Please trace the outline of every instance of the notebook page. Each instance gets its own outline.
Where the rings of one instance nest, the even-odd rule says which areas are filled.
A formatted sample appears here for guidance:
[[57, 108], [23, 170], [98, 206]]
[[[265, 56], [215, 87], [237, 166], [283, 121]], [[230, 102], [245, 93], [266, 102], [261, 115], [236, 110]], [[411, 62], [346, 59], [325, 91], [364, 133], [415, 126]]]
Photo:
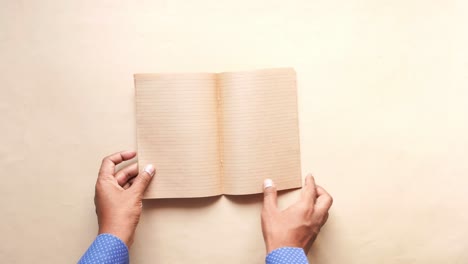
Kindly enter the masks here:
[[156, 178], [152, 181], [143, 198], [174, 198], [212, 196], [221, 194], [222, 189], [220, 176], [218, 130], [218, 105], [216, 83], [216, 75], [205, 73], [200, 74], [135, 74], [137, 138], [139, 166], [140, 170], [148, 163], [154, 164], [156, 168]]
[[293, 69], [284, 68], [232, 73], [219, 73], [218, 78], [218, 87], [221, 99], [222, 130], [223, 184], [224, 194], [248, 194], [262, 192], [262, 183], [265, 178], [272, 178], [279, 190], [301, 187], [301, 172], [297, 104], [296, 77]]

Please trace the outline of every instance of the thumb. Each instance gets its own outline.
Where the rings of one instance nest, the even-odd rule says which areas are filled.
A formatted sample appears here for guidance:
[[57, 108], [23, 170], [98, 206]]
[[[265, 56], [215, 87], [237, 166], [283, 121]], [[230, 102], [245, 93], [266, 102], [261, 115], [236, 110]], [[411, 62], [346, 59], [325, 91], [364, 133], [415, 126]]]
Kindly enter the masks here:
[[136, 176], [134, 181], [131, 187], [132, 188], [138, 193], [142, 195], [148, 186], [151, 181], [152, 178], [155, 174], [155, 169], [153, 165], [149, 164], [150, 165], [145, 166], [144, 171], [140, 172], [138, 176]]
[[264, 209], [269, 210], [276, 210], [277, 208], [277, 191], [275, 186], [272, 180], [270, 179], [265, 179], [264, 182], [263, 186], [264, 190]]

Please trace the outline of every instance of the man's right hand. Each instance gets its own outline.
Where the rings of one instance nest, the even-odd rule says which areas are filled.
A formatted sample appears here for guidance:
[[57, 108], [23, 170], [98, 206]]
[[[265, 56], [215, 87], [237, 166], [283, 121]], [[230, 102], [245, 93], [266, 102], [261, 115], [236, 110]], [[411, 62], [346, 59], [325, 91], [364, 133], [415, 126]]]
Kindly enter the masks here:
[[123, 162], [131, 159], [136, 156], [136, 152], [132, 151], [125, 151], [113, 154], [103, 159], [96, 184], [95, 193], [95, 197], [96, 213], [98, 218], [99, 234], [111, 234], [119, 238], [126, 244], [129, 249], [132, 244], [135, 231], [139, 221], [142, 210], [142, 202], [143, 194], [155, 174], [155, 169], [153, 165], [147, 165], [139, 174], [136, 162], [117, 171], [115, 166]]
[[328, 213], [333, 201], [331, 196], [321, 187], [316, 185], [313, 177], [308, 174], [305, 181], [300, 200], [288, 208], [282, 211], [277, 208], [277, 191], [273, 182], [267, 178], [264, 183], [264, 203], [261, 216], [262, 224], [262, 229], [266, 247], [267, 253], [282, 247], [296, 247], [303, 248], [306, 255], [317, 236], [321, 228], [326, 222], [328, 217]]

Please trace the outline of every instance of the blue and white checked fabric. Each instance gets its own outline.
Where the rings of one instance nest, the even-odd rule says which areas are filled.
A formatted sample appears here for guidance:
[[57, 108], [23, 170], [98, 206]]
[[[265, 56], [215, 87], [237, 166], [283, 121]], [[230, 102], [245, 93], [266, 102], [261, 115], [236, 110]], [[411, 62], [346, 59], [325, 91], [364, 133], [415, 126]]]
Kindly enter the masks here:
[[128, 249], [124, 242], [115, 236], [110, 234], [101, 234], [97, 236], [97, 237], [79, 261], [78, 264], [129, 264], [129, 254]]
[[267, 255], [266, 260], [266, 264], [307, 264], [309, 263], [305, 254], [302, 248], [288, 247], [285, 247], [274, 250]]
[[[97, 237], [79, 261], [78, 264], [129, 264], [129, 254], [128, 249], [124, 242], [115, 236], [110, 234], [102, 234], [97, 236]], [[302, 248], [285, 247], [274, 250], [267, 255], [266, 260], [266, 264], [308, 264], [308, 260]]]

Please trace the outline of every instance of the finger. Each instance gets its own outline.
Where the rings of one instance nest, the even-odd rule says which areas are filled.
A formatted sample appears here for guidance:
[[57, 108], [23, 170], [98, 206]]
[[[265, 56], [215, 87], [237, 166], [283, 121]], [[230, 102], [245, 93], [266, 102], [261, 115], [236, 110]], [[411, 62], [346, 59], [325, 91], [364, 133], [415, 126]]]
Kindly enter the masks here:
[[114, 175], [115, 171], [115, 166], [123, 161], [125, 161], [133, 158], [136, 156], [136, 152], [132, 151], [124, 151], [122, 152], [118, 152], [106, 157], [102, 160], [102, 163], [99, 172], [99, 176], [110, 175]]
[[325, 224], [327, 222], [329, 215], [329, 213], [327, 212], [323, 220], [323, 223], [321, 224]]
[[153, 165], [149, 164], [144, 169], [138, 176], [136, 176], [134, 181], [130, 188], [130, 189], [134, 189], [139, 195], [143, 195], [144, 192], [148, 186], [151, 181], [152, 178], [155, 174], [155, 169]]
[[316, 185], [317, 198], [318, 197], [319, 197], [323, 195], [327, 195], [330, 196], [328, 192], [322, 187], [318, 185]]
[[138, 175], [138, 165], [139, 164], [135, 163], [125, 167], [118, 171], [115, 175], [115, 177], [120, 186], [124, 186], [129, 180]]
[[315, 208], [320, 212], [324, 214], [328, 212], [328, 211], [331, 207], [333, 203], [333, 199], [331, 195], [323, 188], [319, 186], [317, 186], [317, 194], [318, 196], [316, 201]]
[[317, 196], [316, 189], [315, 181], [312, 175], [313, 174], [308, 174], [305, 179], [305, 185], [303, 188], [301, 198], [302, 201], [309, 205], [314, 205]]
[[328, 192], [322, 187], [318, 185], [316, 185], [316, 191], [317, 195], [316, 196], [318, 197], [325, 194], [328, 194]]
[[276, 210], [277, 208], [277, 192], [276, 187], [271, 179], [265, 179], [264, 182], [263, 186], [264, 190], [264, 199], [263, 208], [266, 210]]
[[133, 183], [135, 179], [135, 178], [136, 177], [132, 178], [126, 183], [125, 184], [125, 185], [121, 187], [125, 190], [126, 190], [131, 187], [131, 186]]

